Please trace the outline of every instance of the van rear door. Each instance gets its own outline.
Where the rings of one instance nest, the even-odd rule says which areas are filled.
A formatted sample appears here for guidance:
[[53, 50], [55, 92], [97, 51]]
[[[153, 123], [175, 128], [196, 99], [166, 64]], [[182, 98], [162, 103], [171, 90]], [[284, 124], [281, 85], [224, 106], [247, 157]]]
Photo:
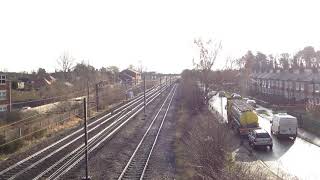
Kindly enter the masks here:
[[279, 134], [290, 135], [295, 135], [297, 132], [298, 125], [297, 123], [297, 119], [293, 117], [291, 118], [285, 117], [287, 118], [280, 118], [279, 123]]

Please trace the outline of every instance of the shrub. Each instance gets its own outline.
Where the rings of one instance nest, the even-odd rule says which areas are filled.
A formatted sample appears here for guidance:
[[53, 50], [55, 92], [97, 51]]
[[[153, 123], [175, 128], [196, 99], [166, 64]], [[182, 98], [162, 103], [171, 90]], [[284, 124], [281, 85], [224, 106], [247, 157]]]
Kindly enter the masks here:
[[6, 119], [5, 119], [7, 123], [11, 123], [22, 119], [21, 114], [21, 113], [17, 111], [12, 111], [14, 112], [8, 112], [6, 116]]
[[40, 130], [35, 130], [38, 131], [32, 134], [32, 138], [37, 139], [41, 138], [45, 136], [47, 132], [47, 129], [44, 129]]
[[178, 99], [182, 100], [183, 105], [187, 108], [190, 112], [195, 113], [199, 112], [204, 106], [204, 99], [199, 87], [198, 88], [197, 82], [189, 79], [183, 79], [180, 86], [181, 86], [179, 94], [180, 96], [180, 98]]
[[10, 143], [5, 145], [1, 145], [0, 148], [0, 153], [3, 154], [10, 154], [15, 152], [21, 148], [22, 146], [23, 148], [24, 141], [20, 139], [19, 139], [17, 140], [16, 140]]

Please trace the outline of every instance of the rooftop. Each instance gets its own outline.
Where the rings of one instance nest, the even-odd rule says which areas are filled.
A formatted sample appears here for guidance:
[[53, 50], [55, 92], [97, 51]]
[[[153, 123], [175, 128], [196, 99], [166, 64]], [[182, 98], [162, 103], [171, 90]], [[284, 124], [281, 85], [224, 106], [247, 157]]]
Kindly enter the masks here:
[[320, 73], [318, 72], [313, 72], [309, 70], [305, 70], [304, 72], [291, 72], [287, 71], [277, 72], [256, 72], [251, 74], [250, 76], [251, 78], [266, 79], [278, 80], [293, 81], [303, 81], [308, 82], [312, 81], [315, 82], [320, 83]]
[[277, 113], [279, 114], [274, 114], [274, 116], [285, 118], [297, 118], [286, 113]]

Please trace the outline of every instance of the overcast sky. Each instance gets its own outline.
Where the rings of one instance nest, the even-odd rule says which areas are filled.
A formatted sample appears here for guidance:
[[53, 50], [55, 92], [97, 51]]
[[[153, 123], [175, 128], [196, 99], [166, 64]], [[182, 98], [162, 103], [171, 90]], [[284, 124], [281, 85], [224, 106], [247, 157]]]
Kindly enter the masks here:
[[187, 68], [191, 68], [194, 51], [193, 39], [200, 37], [221, 40], [223, 49], [216, 63], [216, 67], [222, 67], [226, 57], [240, 57], [248, 50], [261, 51], [267, 54], [278, 54], [284, 52], [292, 53], [301, 49], [309, 44], [320, 50], [320, 27], [319, 22], [320, 15], [319, 2], [304, 0], [299, 1], [289, 0], [233, 0], [203, 1], [199, 0], [191, 1], [183, 0], [179, 1], [169, 0], [154, 1], [148, 0], [144, 1], [130, 0], [102, 1], [58, 0], [47, 1], [43, 0], [7, 0], [0, 3], [0, 70], [5, 69], [9, 71], [31, 71], [42, 67], [49, 71], [54, 71], [57, 66], [56, 60], [63, 52], [67, 52], [79, 62], [84, 60], [97, 68], [104, 66], [116, 65], [122, 69], [128, 67], [129, 63], [138, 66], [140, 61], [149, 70], [170, 73], [174, 72], [178, 73]]

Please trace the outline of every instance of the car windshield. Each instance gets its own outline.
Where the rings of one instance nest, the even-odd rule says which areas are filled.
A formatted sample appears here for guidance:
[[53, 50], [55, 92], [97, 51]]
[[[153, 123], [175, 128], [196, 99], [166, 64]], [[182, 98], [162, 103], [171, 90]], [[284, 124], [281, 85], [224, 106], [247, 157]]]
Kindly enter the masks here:
[[268, 133], [257, 133], [257, 138], [269, 138], [270, 137]]

